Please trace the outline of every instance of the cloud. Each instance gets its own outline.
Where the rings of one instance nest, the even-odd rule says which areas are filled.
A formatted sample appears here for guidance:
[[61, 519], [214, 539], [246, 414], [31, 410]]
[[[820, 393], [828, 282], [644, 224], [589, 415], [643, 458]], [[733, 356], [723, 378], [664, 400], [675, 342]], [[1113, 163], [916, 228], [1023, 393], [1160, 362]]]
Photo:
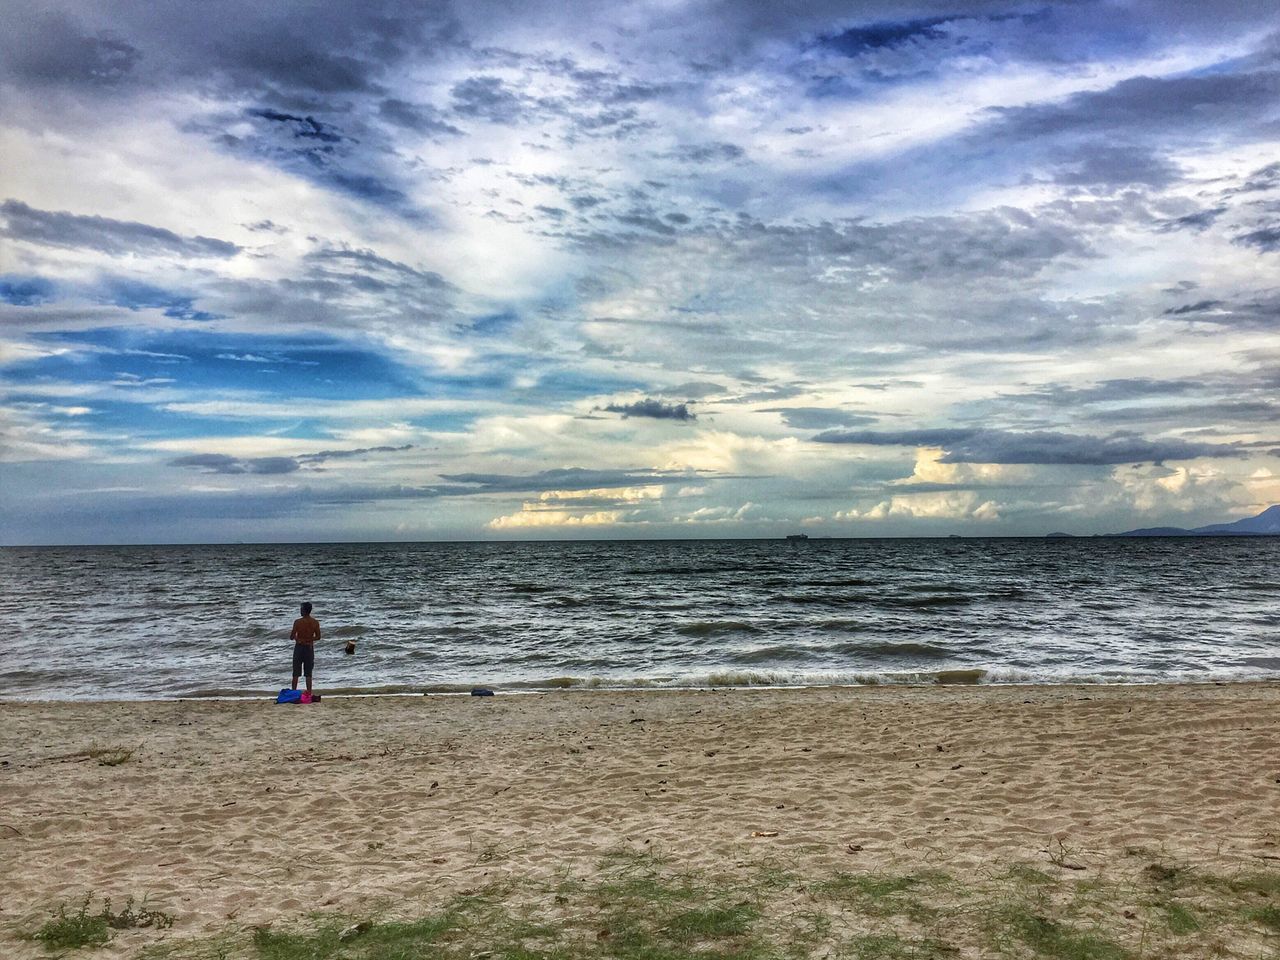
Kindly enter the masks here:
[[1176, 439], [1149, 441], [1131, 434], [1118, 433], [1103, 437], [1042, 431], [1021, 432], [970, 428], [942, 428], [893, 431], [828, 431], [813, 438], [814, 442], [882, 446], [938, 447], [944, 451], [938, 462], [945, 463], [1038, 464], [1067, 465], [1104, 465], [1190, 459], [1204, 457], [1241, 457], [1246, 452], [1238, 445], [1182, 441]]
[[213, 474], [248, 474], [277, 475], [295, 472], [299, 469], [299, 461], [292, 457], [273, 457], [243, 458], [220, 454], [193, 454], [175, 458], [169, 461], [171, 465], [196, 469]]
[[83, 32], [65, 15], [50, 13], [40, 17], [14, 17], [6, 20], [6, 32], [12, 37], [0, 61], [8, 61], [7, 71], [28, 83], [52, 86], [112, 87], [128, 79], [143, 58], [142, 52], [117, 34], [107, 31], [91, 35]]
[[879, 417], [849, 412], [839, 408], [817, 407], [771, 407], [759, 409], [763, 413], [779, 413], [786, 425], [799, 429], [812, 430], [825, 430], [838, 427], [865, 424], [876, 422]]
[[442, 474], [441, 478], [454, 484], [465, 485], [472, 493], [524, 493], [554, 490], [571, 490], [576, 491], [609, 488], [647, 487], [656, 484], [683, 484], [693, 480], [714, 478], [705, 472], [642, 470], [600, 470], [574, 467], [553, 469], [525, 475], [477, 473]]
[[16, 240], [57, 247], [90, 249], [118, 257], [132, 254], [200, 258], [229, 258], [243, 249], [234, 243], [201, 236], [185, 237], [166, 229], [138, 222], [116, 220], [105, 217], [39, 210], [13, 198], [0, 203], [0, 217], [5, 218], [0, 234]]
[[696, 419], [696, 414], [690, 411], [686, 403], [673, 403], [651, 398], [624, 404], [613, 403], [601, 408], [607, 412], [619, 413], [623, 418], [637, 417], [688, 422]]
[[1244, 245], [1252, 246], [1263, 252], [1272, 252], [1280, 250], [1280, 227], [1267, 227], [1247, 232], [1234, 237], [1234, 242]]
[[899, 21], [881, 21], [854, 27], [826, 38], [821, 42], [826, 46], [848, 56], [856, 56], [876, 50], [898, 47], [911, 41], [942, 39], [947, 34], [937, 28], [950, 20], [947, 16]]
[[231, 475], [245, 474], [278, 475], [296, 472], [306, 466], [333, 460], [360, 458], [376, 453], [397, 453], [413, 449], [412, 443], [399, 446], [379, 446], [351, 449], [323, 450], [315, 453], [292, 456], [240, 457], [225, 454], [205, 453], [185, 455], [170, 460], [169, 465], [202, 470], [207, 473]]

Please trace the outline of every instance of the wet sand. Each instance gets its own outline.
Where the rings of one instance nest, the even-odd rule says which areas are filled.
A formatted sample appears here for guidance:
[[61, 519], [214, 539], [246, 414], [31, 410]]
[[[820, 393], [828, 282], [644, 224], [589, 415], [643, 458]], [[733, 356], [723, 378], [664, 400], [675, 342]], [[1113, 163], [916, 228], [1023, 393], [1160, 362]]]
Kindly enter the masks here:
[[[568, 691], [523, 696], [334, 698], [306, 708], [264, 702], [0, 703], [0, 956], [43, 956], [40, 946], [16, 939], [60, 904], [86, 896], [143, 897], [177, 917], [172, 930], [127, 932], [94, 956], [125, 956], [156, 939], [204, 936], [237, 925], [286, 920], [318, 910], [354, 911], [392, 898], [432, 904], [460, 889], [504, 875], [543, 876], [615, 849], [658, 850], [691, 867], [781, 856], [798, 871], [908, 869], [924, 864], [960, 875], [1012, 860], [1042, 861], [1057, 838], [1084, 867], [1102, 867], [1136, 846], [1213, 864], [1276, 867], [1280, 846], [1280, 683], [1199, 686], [903, 687], [651, 692]], [[88, 753], [107, 747], [135, 751], [114, 767]]]

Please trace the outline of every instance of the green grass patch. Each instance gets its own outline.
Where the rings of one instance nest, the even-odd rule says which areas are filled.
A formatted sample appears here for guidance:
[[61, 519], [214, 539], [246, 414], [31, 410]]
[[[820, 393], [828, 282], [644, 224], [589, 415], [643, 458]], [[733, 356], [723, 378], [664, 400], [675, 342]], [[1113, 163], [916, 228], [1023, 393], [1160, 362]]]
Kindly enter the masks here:
[[171, 915], [148, 908], [144, 902], [139, 904], [131, 896], [121, 910], [113, 910], [109, 899], [104, 900], [97, 913], [92, 910], [92, 896], [86, 896], [77, 909], [69, 912], [66, 905], [60, 905], [54, 913], [30, 938], [39, 941], [52, 950], [61, 950], [103, 946], [111, 940], [113, 931], [132, 928], [151, 928], [162, 929], [171, 927], [174, 921]]
[[759, 918], [759, 911], [749, 903], [741, 903], [731, 906], [713, 906], [684, 911], [672, 917], [665, 930], [683, 943], [744, 936], [749, 932], [752, 923]]
[[948, 875], [934, 871], [922, 871], [908, 874], [864, 873], [838, 873], [829, 878], [810, 885], [809, 890], [816, 898], [833, 900], [853, 907], [859, 912], [873, 916], [903, 915], [921, 923], [936, 917], [939, 911], [928, 900], [949, 881]]
[[[1014, 960], [1155, 960], [1159, 957], [1274, 956], [1280, 924], [1277, 874], [1252, 870], [1228, 876], [1160, 862], [1155, 872], [1148, 854], [1107, 874], [1093, 864], [1087, 873], [1054, 874], [1028, 862], [999, 865], [983, 874], [953, 877], [935, 870], [802, 873], [787, 861], [726, 862], [712, 871], [688, 868], [668, 857], [618, 848], [595, 862], [566, 862], [548, 878], [512, 876], [419, 906], [397, 901], [361, 917], [325, 915], [249, 930], [230, 928], [218, 939], [155, 942], [143, 955], [158, 960], [818, 960], [947, 960], [964, 955]], [[79, 911], [63, 909], [48, 926], [48, 942], [56, 949], [101, 947], [113, 929], [87, 901]]]
[[1191, 910], [1182, 904], [1175, 902], [1169, 901], [1159, 905], [1160, 912], [1168, 929], [1175, 935], [1184, 935], [1192, 933], [1200, 929], [1202, 925]]
[[1096, 933], [1080, 931], [1068, 923], [1019, 908], [1012, 908], [1003, 919], [1013, 935], [1040, 956], [1056, 958], [1060, 960], [1127, 960], [1132, 954], [1118, 944]]
[[1024, 863], [1014, 863], [1007, 868], [1004, 874], [1006, 878], [1022, 884], [1041, 886], [1051, 886], [1059, 883], [1057, 878], [1030, 864]]
[[1280, 933], [1280, 906], [1268, 905], [1263, 907], [1249, 911], [1248, 918], [1252, 921], [1272, 931]]
[[1240, 894], [1254, 894], [1262, 896], [1280, 896], [1280, 872], [1266, 871], [1252, 871], [1239, 874], [1226, 879], [1225, 884], [1233, 892]]
[[447, 933], [457, 928], [461, 916], [450, 910], [421, 919], [407, 922], [352, 922], [330, 919], [314, 930], [306, 931], [259, 928], [252, 933], [252, 944], [259, 960], [327, 960], [331, 958], [375, 958], [412, 957], [435, 944]]
[[912, 940], [890, 934], [876, 934], [856, 937], [849, 945], [848, 954], [853, 960], [935, 960], [946, 957], [954, 957], [958, 952], [944, 943], [932, 940]]

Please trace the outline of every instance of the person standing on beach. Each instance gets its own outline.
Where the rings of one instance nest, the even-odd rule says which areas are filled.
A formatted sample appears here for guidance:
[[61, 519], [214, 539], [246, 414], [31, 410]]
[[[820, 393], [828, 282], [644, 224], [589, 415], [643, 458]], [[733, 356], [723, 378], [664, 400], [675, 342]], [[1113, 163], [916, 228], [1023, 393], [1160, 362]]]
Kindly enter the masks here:
[[294, 621], [290, 637], [294, 642], [292, 661], [292, 680], [291, 689], [297, 690], [299, 676], [305, 673], [307, 695], [312, 693], [315, 643], [321, 638], [320, 624], [311, 614], [313, 608], [311, 602], [303, 602], [300, 609], [301, 616]]

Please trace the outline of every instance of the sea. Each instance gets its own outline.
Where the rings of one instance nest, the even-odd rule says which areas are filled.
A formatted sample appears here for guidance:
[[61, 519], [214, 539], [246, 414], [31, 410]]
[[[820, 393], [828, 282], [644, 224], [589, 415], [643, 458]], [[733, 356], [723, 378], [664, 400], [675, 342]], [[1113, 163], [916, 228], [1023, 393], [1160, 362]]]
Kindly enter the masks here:
[[[400, 543], [0, 548], [0, 699], [143, 699], [264, 696], [289, 683], [290, 632], [300, 601], [312, 601], [323, 632], [316, 656], [316, 689], [332, 693], [464, 693], [477, 686], [508, 692], [554, 689], [920, 683], [966, 680], [988, 683], [1141, 683], [1280, 679], [1280, 538], [858, 539], [491, 543]], [[347, 640], [357, 641], [355, 655], [343, 655]]]

